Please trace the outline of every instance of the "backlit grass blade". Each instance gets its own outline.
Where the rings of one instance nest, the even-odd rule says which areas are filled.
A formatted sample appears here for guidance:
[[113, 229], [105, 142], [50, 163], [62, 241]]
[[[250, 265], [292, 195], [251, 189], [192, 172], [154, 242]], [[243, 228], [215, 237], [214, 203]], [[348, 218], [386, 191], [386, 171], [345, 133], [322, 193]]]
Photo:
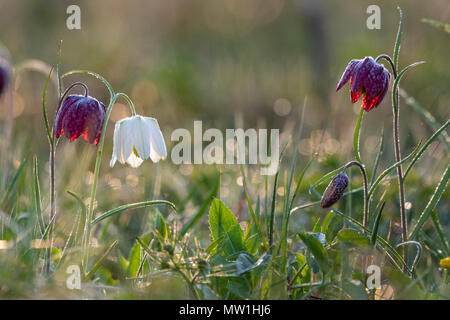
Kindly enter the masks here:
[[447, 128], [450, 123], [450, 118], [449, 120], [431, 136], [417, 153], [412, 160], [404, 174], [404, 179], [406, 179], [406, 177], [412, 168], [419, 159], [421, 156], [427, 149], [435, 139], [439, 136], [441, 132], [445, 132], [444, 130]]
[[33, 167], [33, 179], [34, 177], [33, 190], [34, 200], [38, 223], [41, 236], [44, 232], [44, 221], [42, 216], [41, 201], [40, 187], [39, 182], [38, 165], [38, 161], [36, 156], [34, 156]]
[[381, 220], [382, 212], [384, 208], [385, 204], [385, 201], [383, 201], [377, 211], [376, 217], [374, 223], [372, 231], [371, 240], [372, 245], [375, 245], [377, 237], [378, 232], [379, 224]]
[[118, 241], [119, 240], [115, 240], [108, 248], [106, 251], [94, 265], [92, 269], [87, 273], [85, 277], [86, 279], [90, 279], [94, 274], [100, 267], [102, 263], [107, 257], [116, 245], [117, 245]]
[[440, 198], [446, 189], [450, 174], [450, 166], [447, 167], [441, 179], [429, 201], [425, 208], [421, 214], [413, 230], [410, 234], [408, 238], [409, 240], [413, 240], [417, 235], [423, 226], [425, 222], [438, 202]]
[[400, 161], [397, 162], [385, 170], [380, 174], [376, 180], [369, 189], [368, 196], [369, 200], [371, 196], [375, 189], [384, 177], [388, 174], [398, 166], [409, 160], [417, 151], [422, 143], [419, 143], [413, 151], [406, 157]]
[[[418, 102], [413, 97], [409, 96], [407, 92], [399, 87], [399, 92], [400, 96], [404, 99], [405, 103], [413, 108], [425, 121], [434, 131], [438, 130], [441, 126], [436, 120], [432, 114], [420, 106]], [[440, 137], [441, 141], [445, 144], [448, 150], [450, 150], [450, 138], [446, 131], [442, 131]]]
[[98, 217], [91, 222], [91, 225], [94, 225], [99, 222], [107, 218], [120, 213], [127, 210], [132, 209], [134, 209], [146, 207], [157, 205], [166, 205], [170, 207], [176, 211], [176, 206], [171, 202], [164, 200], [154, 200], [150, 201], [147, 201], [129, 204], [121, 206], [118, 207], [108, 211]]
[[259, 222], [254, 211], [252, 207], [252, 205], [248, 192], [247, 188], [247, 184], [243, 165], [241, 164], [240, 169], [241, 167], [241, 172], [243, 179], [243, 185], [250, 213], [255, 224], [256, 229], [259, 236], [266, 251], [269, 247], [263, 234], [261, 230]]
[[369, 186], [372, 186], [375, 179], [377, 168], [378, 170], [379, 161], [383, 152], [384, 144], [384, 129], [382, 129], [380, 140], [380, 144], [379, 149], [376, 156], [373, 168], [372, 173], [370, 180]]
[[441, 241], [444, 248], [445, 253], [446, 251], [447, 256], [450, 256], [450, 248], [447, 240], [445, 236], [439, 221], [437, 214], [433, 211], [432, 211], [431, 215], [433, 223], [436, 229], [436, 231]]

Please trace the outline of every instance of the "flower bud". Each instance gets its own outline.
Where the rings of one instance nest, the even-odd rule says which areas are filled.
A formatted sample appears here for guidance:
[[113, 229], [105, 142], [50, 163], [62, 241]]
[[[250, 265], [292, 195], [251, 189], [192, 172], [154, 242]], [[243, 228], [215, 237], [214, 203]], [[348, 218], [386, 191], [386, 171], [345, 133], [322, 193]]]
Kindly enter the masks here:
[[343, 195], [345, 190], [348, 185], [349, 181], [347, 176], [344, 172], [339, 173], [341, 174], [336, 175], [327, 187], [324, 193], [320, 204], [322, 208], [328, 208], [338, 202]]
[[448, 258], [441, 259], [440, 262], [440, 266], [445, 269], [450, 269], [450, 257], [446, 257]]

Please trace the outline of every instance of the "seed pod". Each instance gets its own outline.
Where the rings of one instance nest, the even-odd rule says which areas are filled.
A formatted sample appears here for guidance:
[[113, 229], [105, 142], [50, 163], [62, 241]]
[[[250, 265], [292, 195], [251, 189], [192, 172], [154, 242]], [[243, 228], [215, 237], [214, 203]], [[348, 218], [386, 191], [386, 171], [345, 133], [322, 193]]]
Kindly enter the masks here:
[[10, 81], [10, 70], [9, 63], [4, 59], [0, 58], [0, 96], [1, 96], [7, 87]]
[[345, 190], [348, 185], [349, 181], [347, 176], [344, 172], [339, 173], [341, 174], [336, 175], [327, 187], [324, 193], [320, 204], [322, 208], [328, 208], [338, 202], [343, 195]]

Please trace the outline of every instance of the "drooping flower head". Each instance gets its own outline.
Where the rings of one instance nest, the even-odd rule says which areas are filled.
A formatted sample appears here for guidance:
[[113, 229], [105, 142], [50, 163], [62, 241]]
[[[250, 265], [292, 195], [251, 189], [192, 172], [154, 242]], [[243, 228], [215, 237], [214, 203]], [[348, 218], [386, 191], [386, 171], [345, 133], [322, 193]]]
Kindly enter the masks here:
[[333, 178], [333, 179], [327, 187], [322, 197], [320, 204], [322, 208], [328, 208], [338, 202], [343, 195], [345, 190], [347, 187], [349, 182], [348, 177], [345, 172], [341, 172]]
[[1, 58], [0, 59], [0, 96], [1, 96], [7, 87], [10, 80], [10, 73], [11, 75], [9, 64], [5, 59]]
[[64, 133], [69, 140], [71, 142], [82, 136], [86, 142], [98, 144], [102, 130], [106, 111], [106, 107], [95, 98], [85, 95], [69, 95], [64, 100], [56, 115], [55, 124], [55, 135], [57, 139]]
[[386, 68], [381, 64], [377, 63], [372, 57], [366, 57], [363, 59], [350, 61], [341, 78], [338, 84], [336, 91], [340, 90], [348, 81], [350, 78], [350, 91], [352, 104], [359, 100], [360, 96], [363, 95], [363, 99], [362, 106], [365, 111], [369, 111], [380, 104], [388, 90], [390, 81], [390, 74]]
[[135, 168], [140, 166], [144, 159], [150, 158], [153, 162], [157, 162], [161, 159], [164, 159], [167, 155], [166, 147], [163, 136], [156, 119], [137, 115], [131, 117], [125, 118], [117, 122], [115, 126], [114, 137], [114, 144], [112, 157], [110, 163], [112, 168], [117, 160], [122, 164], [126, 163]]

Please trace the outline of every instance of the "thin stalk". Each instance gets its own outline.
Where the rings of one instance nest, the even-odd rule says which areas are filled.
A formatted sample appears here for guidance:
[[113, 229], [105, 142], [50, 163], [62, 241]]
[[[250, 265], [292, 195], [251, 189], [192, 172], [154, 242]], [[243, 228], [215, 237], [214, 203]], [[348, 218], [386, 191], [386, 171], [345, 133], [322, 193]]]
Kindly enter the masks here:
[[[392, 92], [393, 110], [393, 125], [394, 147], [396, 163], [397, 162], [401, 161], [400, 139], [399, 134], [399, 96], [398, 87]], [[403, 174], [402, 166], [400, 164], [397, 168], [397, 173], [399, 189], [400, 212], [402, 235], [402, 242], [408, 241], [407, 228], [407, 220], [405, 202], [405, 192]], [[388, 61], [390, 65], [393, 72], [394, 80], [397, 78], [397, 72], [394, 63], [391, 58], [387, 55], [381, 55], [376, 58], [376, 62], [377, 61], [383, 58]], [[406, 246], [403, 251], [403, 258], [407, 265], [407, 261], [408, 255]]]
[[48, 276], [50, 273], [51, 254], [53, 242], [53, 237], [54, 219], [56, 215], [56, 206], [55, 202], [56, 198], [55, 185], [55, 157], [56, 149], [55, 140], [55, 136], [53, 133], [53, 141], [50, 145], [50, 198], [51, 206], [49, 222], [50, 224], [49, 228], [48, 241], [48, 245], [46, 254], [46, 258], [45, 271]]
[[[363, 192], [364, 190], [364, 198], [363, 219], [363, 226], [367, 228], [368, 226], [369, 211], [368, 204], [368, 181], [365, 166], [357, 161], [351, 161], [344, 166], [344, 171], [348, 168], [352, 166], [357, 166], [360, 170], [363, 177], [364, 185]], [[365, 234], [367, 234], [367, 231], [364, 231]]]
[[[57, 141], [55, 135], [55, 131], [53, 127], [52, 132], [52, 138], [50, 141], [50, 199], [51, 207], [49, 221], [48, 247], [47, 248], [45, 263], [45, 271], [48, 276], [50, 274], [51, 254], [53, 243], [53, 233], [56, 217], [56, 201], [55, 178], [55, 160]], [[61, 106], [64, 99], [71, 89], [76, 86], [82, 86], [85, 90], [85, 96], [88, 97], [88, 90], [87, 86], [83, 83], [79, 82], [75, 82], [68, 87], [63, 94], [60, 99], [58, 104], [57, 113]]]
[[102, 128], [101, 136], [99, 141], [95, 165], [93, 182], [90, 199], [89, 209], [85, 224], [83, 240], [83, 256], [82, 265], [85, 275], [88, 269], [89, 249], [91, 231], [92, 227], [92, 222], [94, 211], [94, 203], [95, 199], [101, 161], [102, 156], [103, 152], [104, 142], [105, 135], [111, 112], [117, 98], [122, 97], [126, 99], [129, 105], [132, 115], [136, 114], [134, 106], [132, 101], [127, 95], [123, 93], [119, 93], [115, 94], [111, 91], [112, 95], [106, 113], [104, 120], [104, 124]]

